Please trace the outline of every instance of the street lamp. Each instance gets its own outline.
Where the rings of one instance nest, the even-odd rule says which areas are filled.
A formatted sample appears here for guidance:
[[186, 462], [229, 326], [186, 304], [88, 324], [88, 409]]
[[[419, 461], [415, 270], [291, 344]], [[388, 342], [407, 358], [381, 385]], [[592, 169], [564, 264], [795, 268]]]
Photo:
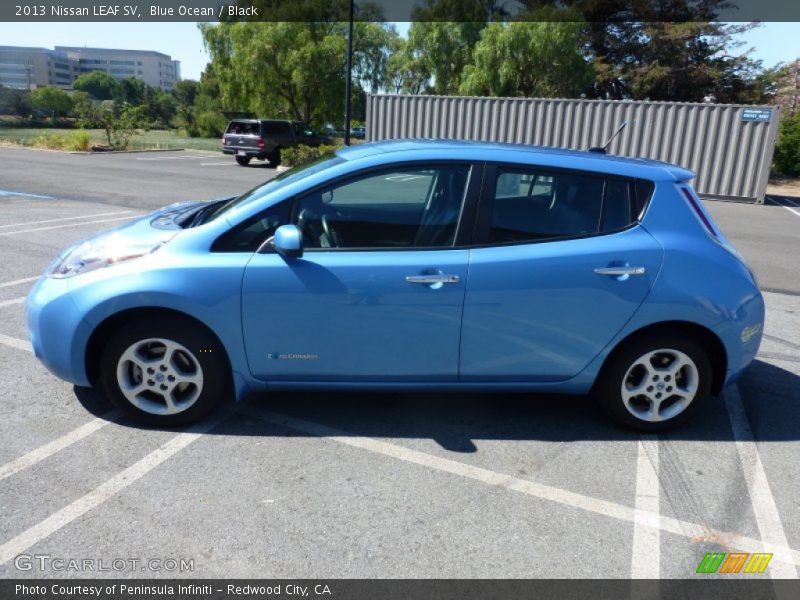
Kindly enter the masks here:
[[352, 54], [353, 23], [354, 17], [354, 0], [349, 0], [349, 19], [347, 41], [346, 75], [345, 90], [345, 117], [344, 140], [345, 145], [350, 145], [351, 104]]

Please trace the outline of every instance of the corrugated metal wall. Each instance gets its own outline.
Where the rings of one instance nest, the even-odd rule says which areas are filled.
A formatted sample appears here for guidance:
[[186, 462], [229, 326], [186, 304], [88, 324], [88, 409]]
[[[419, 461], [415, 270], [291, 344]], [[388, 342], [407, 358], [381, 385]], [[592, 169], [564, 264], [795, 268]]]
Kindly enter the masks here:
[[[628, 120], [628, 126], [608, 148], [612, 154], [653, 158], [687, 167], [698, 174], [694, 184], [698, 192], [707, 197], [763, 202], [779, 123], [779, 107], [653, 102], [390, 95], [370, 95], [367, 104], [367, 139], [433, 138], [500, 141], [579, 149], [602, 145], [623, 121]], [[742, 119], [742, 110], [767, 107], [772, 111], [770, 121], [746, 121]]]

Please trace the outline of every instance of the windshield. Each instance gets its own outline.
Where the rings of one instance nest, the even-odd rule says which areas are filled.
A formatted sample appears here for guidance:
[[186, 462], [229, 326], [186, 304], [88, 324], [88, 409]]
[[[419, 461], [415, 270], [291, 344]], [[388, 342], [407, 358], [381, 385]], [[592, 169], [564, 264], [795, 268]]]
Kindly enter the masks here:
[[208, 222], [233, 209], [257, 200], [303, 178], [342, 163], [344, 159], [333, 154], [329, 154], [313, 162], [295, 167], [254, 188], [242, 195], [222, 203], [203, 215], [202, 223]]

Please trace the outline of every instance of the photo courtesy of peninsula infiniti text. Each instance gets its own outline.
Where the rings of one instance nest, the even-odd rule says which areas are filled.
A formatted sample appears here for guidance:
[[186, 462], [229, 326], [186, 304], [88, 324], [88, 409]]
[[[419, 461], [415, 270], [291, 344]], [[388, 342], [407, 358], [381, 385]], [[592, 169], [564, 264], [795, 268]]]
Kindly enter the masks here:
[[547, 392], [549, 400], [590, 393], [617, 421], [640, 430], [664, 430], [690, 417], [702, 403], [736, 379], [755, 357], [763, 334], [764, 303], [754, 275], [710, 217], [691, 186], [692, 172], [666, 163], [587, 152], [493, 143], [410, 140], [360, 144], [284, 173], [241, 196], [173, 205], [85, 240], [59, 253], [25, 301], [29, 333], [36, 356], [56, 375], [79, 386], [96, 386], [128, 416], [151, 425], [171, 425], [199, 420], [224, 401], [260, 391], [306, 389]]

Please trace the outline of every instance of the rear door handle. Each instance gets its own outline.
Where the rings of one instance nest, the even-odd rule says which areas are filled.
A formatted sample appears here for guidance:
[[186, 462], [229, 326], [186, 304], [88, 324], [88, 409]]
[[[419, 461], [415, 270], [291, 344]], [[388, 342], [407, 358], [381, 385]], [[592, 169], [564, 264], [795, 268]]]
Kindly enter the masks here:
[[646, 271], [645, 267], [638, 266], [638, 267], [623, 266], [619, 267], [603, 267], [595, 268], [594, 272], [599, 275], [608, 276], [639, 276], [644, 275]]
[[460, 279], [459, 275], [436, 274], [408, 276], [404, 279], [409, 283], [424, 284], [453, 283], [458, 283]]

